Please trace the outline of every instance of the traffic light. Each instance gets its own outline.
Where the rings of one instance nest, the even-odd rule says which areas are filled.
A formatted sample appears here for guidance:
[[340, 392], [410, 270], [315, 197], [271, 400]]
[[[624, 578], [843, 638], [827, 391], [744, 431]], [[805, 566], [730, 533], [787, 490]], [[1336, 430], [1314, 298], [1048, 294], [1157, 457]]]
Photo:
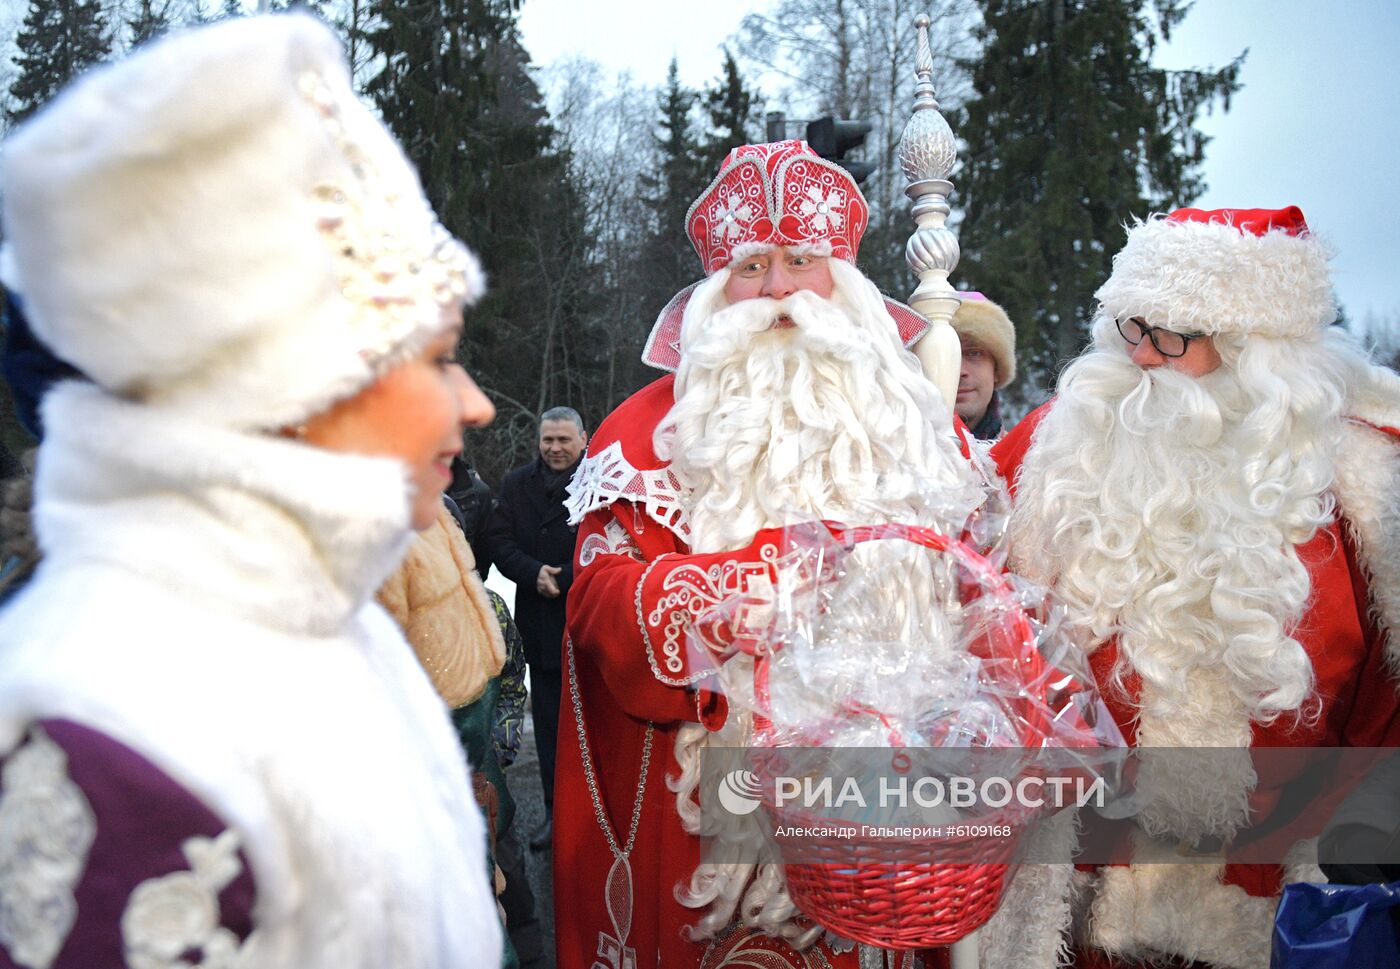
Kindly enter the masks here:
[[872, 122], [855, 120], [841, 120], [825, 117], [807, 123], [806, 140], [809, 146], [821, 157], [840, 165], [850, 174], [857, 184], [862, 183], [874, 170], [875, 166], [867, 162], [855, 160], [847, 161], [843, 159], [846, 153], [861, 146], [873, 127]]

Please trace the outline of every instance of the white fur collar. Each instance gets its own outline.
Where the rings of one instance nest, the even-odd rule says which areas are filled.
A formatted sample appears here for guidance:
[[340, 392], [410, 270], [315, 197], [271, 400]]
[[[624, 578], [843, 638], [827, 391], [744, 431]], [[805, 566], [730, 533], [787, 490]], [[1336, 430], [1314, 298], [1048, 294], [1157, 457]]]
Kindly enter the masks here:
[[399, 462], [335, 454], [284, 439], [196, 423], [174, 413], [118, 399], [87, 383], [69, 382], [53, 390], [44, 403], [45, 426], [50, 430], [40, 450], [35, 489], [35, 521], [41, 547], [53, 561], [81, 559], [115, 562], [156, 577], [172, 589], [198, 596], [207, 589], [241, 613], [287, 631], [326, 634], [342, 627], [395, 569], [410, 539], [408, 481]]

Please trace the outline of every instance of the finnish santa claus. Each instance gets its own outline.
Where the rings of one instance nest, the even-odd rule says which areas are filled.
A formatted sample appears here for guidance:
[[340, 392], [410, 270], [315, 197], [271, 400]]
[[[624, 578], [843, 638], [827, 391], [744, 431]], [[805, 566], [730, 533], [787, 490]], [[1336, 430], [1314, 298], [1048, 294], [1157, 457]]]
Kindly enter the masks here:
[[[1138, 788], [1145, 799], [1130, 850], [1134, 863], [1078, 873], [1040, 903], [1068, 932], [1072, 894], [1078, 966], [1122, 966], [1164, 961], [1220, 967], [1268, 967], [1272, 919], [1283, 880], [1325, 880], [1300, 843], [1289, 866], [1234, 864], [1229, 846], [1242, 825], [1260, 819], [1277, 790], [1257, 776], [1249, 747], [1393, 746], [1400, 740], [1395, 681], [1400, 645], [1389, 637], [1400, 610], [1400, 378], [1367, 362], [1337, 327], [1325, 247], [1292, 206], [1281, 210], [1181, 210], [1134, 225], [1098, 298], [1092, 346], [1064, 371], [1055, 399], [1019, 424], [992, 452], [1016, 495], [1010, 531], [1012, 568], [1055, 590], [1064, 603], [1123, 736], [1144, 750]], [[1151, 752], [1148, 748], [1231, 748], [1185, 759]], [[1205, 864], [1150, 864], [1183, 851], [1214, 856]]]
[[906, 307], [885, 300], [853, 264], [869, 210], [851, 176], [798, 141], [735, 148], [689, 213], [688, 232], [709, 277], [682, 292], [660, 313], [643, 359], [669, 373], [628, 399], [601, 425], [571, 486], [570, 510], [579, 527], [575, 584], [570, 599], [558, 768], [554, 871], [559, 969], [681, 969], [744, 964], [796, 969], [858, 965], [856, 946], [827, 936], [797, 913], [786, 897], [780, 864], [702, 865], [697, 827], [698, 754], [722, 726], [724, 744], [744, 743], [746, 726], [703, 681], [685, 647], [687, 631], [698, 614], [755, 581], [767, 581], [781, 526], [816, 519], [928, 523], [927, 491], [980, 496], [983, 488], [961, 451], [952, 416], [908, 349], [927, 324]]

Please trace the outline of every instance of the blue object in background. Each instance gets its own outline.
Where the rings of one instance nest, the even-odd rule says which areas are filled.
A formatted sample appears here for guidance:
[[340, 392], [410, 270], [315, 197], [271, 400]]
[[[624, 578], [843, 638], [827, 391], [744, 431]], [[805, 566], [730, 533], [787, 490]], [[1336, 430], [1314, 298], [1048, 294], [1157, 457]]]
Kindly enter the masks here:
[[36, 440], [42, 439], [42, 424], [39, 407], [45, 393], [59, 380], [83, 376], [78, 370], [55, 355], [33, 332], [25, 316], [20, 298], [15, 293], [5, 292], [4, 321], [5, 339], [0, 355], [0, 371], [10, 386], [20, 422]]
[[1388, 884], [1344, 885], [1298, 883], [1286, 885], [1276, 916], [1270, 969], [1351, 969], [1356, 966], [1371, 969], [1400, 969], [1400, 943], [1394, 909], [1400, 905], [1400, 881]]

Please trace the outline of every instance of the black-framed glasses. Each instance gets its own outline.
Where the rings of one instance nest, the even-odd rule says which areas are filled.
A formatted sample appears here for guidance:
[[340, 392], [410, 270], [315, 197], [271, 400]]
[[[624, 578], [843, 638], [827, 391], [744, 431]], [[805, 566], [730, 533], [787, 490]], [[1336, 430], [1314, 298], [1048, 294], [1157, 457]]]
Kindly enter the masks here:
[[1164, 357], [1176, 358], [1184, 355], [1191, 340], [1200, 338], [1206, 335], [1202, 333], [1183, 333], [1145, 324], [1140, 318], [1135, 317], [1127, 320], [1115, 320], [1119, 333], [1126, 342], [1133, 346], [1138, 346], [1146, 335], [1153, 347]]

